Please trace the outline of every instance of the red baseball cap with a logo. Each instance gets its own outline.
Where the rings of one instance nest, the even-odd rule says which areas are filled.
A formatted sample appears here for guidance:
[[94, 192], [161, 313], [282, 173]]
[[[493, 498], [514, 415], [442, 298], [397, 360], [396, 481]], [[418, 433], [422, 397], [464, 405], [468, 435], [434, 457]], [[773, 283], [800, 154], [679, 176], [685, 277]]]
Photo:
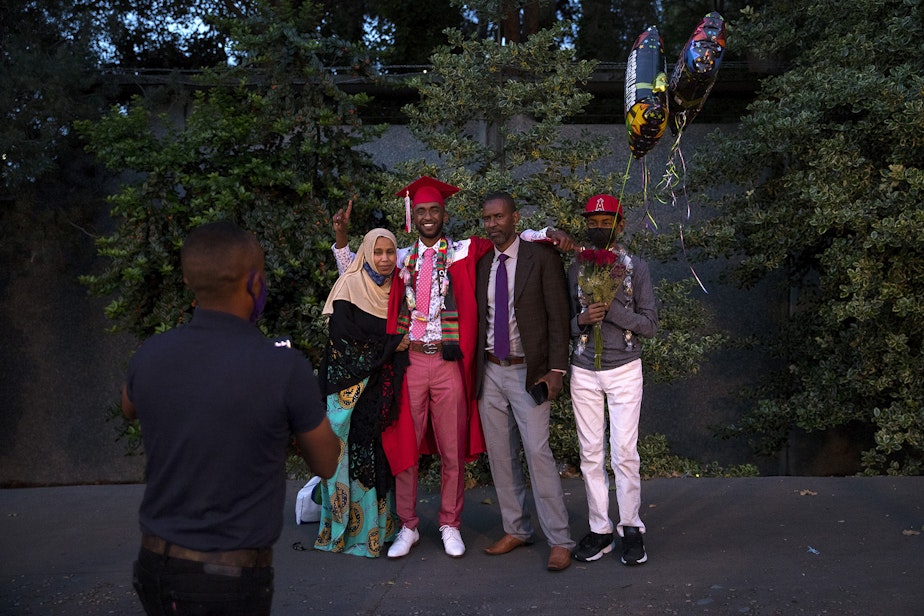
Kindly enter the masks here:
[[584, 212], [581, 213], [584, 217], [596, 214], [613, 215], [618, 218], [623, 215], [622, 207], [618, 199], [610, 195], [604, 194], [600, 194], [592, 197], [587, 201]]

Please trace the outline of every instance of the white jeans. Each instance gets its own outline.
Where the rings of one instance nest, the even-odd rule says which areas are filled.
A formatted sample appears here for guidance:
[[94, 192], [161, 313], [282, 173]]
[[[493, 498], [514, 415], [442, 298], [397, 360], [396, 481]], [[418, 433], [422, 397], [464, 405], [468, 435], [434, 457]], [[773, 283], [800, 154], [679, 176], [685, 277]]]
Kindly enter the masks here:
[[640, 460], [637, 448], [638, 430], [643, 388], [642, 365], [640, 359], [614, 369], [595, 372], [575, 366], [571, 367], [570, 391], [581, 450], [581, 468], [587, 493], [589, 526], [592, 532], [602, 534], [613, 532], [613, 525], [609, 517], [609, 476], [605, 467], [606, 444], [604, 402], [609, 407], [611, 463], [615, 476], [619, 521], [615, 532], [623, 537], [623, 526], [635, 526], [645, 533], [645, 527], [640, 517], [641, 495]]

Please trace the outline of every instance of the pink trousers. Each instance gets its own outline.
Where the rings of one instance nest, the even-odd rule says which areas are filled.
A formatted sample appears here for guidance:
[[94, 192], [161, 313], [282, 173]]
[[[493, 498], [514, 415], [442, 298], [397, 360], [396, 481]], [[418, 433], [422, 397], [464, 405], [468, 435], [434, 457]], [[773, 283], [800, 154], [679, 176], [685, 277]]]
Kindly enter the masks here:
[[[428, 425], [432, 428], [440, 460], [441, 488], [441, 505], [439, 515], [439, 526], [447, 525], [458, 528], [464, 499], [464, 461], [468, 430], [467, 403], [460, 362], [444, 361], [440, 354], [428, 355], [420, 352], [410, 351], [410, 362], [405, 375], [418, 450], [427, 431]], [[396, 475], [396, 508], [403, 525], [413, 529], [417, 527], [419, 521], [416, 510], [418, 483], [418, 466], [414, 466]]]

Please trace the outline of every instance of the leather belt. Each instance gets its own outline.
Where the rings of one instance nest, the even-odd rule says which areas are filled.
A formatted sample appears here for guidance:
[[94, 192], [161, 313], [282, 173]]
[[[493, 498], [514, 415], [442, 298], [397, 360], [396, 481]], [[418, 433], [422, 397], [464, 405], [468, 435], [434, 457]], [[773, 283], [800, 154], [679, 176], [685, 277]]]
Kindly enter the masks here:
[[525, 357], [509, 357], [502, 360], [496, 356], [489, 352], [486, 352], [486, 356], [488, 360], [492, 363], [503, 366], [519, 365], [525, 363]]
[[409, 346], [409, 350], [429, 355], [433, 355], [441, 352], [442, 348], [442, 342], [430, 342], [426, 343], [418, 341], [410, 341]]
[[[227, 551], [221, 551], [203, 552], [168, 543], [158, 536], [143, 534], [141, 544], [144, 549], [159, 555], [165, 555], [169, 557], [220, 566], [226, 569], [255, 568], [268, 567], [272, 566], [272, 548], [242, 549]], [[224, 575], [235, 575], [234, 571], [224, 571]], [[236, 576], [240, 575], [239, 569]]]

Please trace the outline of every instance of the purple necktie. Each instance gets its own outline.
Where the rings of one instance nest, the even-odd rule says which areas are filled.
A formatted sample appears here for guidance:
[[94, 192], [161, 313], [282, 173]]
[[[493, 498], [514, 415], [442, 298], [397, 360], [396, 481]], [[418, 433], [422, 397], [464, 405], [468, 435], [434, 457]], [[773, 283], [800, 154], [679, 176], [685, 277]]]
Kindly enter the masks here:
[[508, 299], [508, 280], [505, 262], [509, 257], [503, 253], [498, 256], [499, 263], [497, 267], [495, 281], [494, 340], [494, 354], [501, 360], [506, 359], [510, 351], [509, 328]]

